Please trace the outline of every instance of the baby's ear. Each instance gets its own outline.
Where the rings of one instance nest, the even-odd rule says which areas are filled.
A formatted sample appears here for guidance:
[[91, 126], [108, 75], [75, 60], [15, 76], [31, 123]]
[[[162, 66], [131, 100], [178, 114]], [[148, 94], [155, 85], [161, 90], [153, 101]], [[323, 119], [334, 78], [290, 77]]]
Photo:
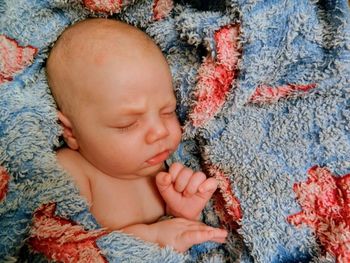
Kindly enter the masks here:
[[72, 125], [72, 124], [68, 117], [65, 115], [60, 111], [58, 111], [58, 118], [63, 129], [63, 136], [65, 141], [70, 149], [74, 150], [78, 150], [79, 148], [78, 142], [73, 132]]

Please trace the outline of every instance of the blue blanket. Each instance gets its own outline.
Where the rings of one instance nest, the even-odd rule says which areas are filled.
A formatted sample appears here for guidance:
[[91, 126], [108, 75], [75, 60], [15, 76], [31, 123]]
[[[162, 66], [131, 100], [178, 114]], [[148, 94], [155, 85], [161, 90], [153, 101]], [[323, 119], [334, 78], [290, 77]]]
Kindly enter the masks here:
[[[76, 1], [54, 0], [1, 0], [0, 5], [0, 261], [13, 261], [26, 259], [30, 262], [44, 262], [51, 260], [66, 262], [341, 262], [350, 262], [350, 10], [347, 0], [302, 0], [298, 1], [276, 0], [255, 1], [239, 0], [227, 0], [225, 6], [211, 6], [212, 10], [204, 11], [185, 4], [175, 4], [168, 0], [111, 1], [93, 0]], [[211, 225], [225, 227], [231, 232], [225, 245], [208, 242], [191, 248], [187, 254], [179, 254], [169, 248], [163, 248], [117, 231], [108, 232], [98, 225], [71, 179], [56, 163], [55, 150], [60, 144], [61, 129], [57, 123], [56, 107], [47, 85], [44, 67], [49, 48], [66, 27], [88, 17], [107, 17], [124, 21], [142, 29], [154, 39], [166, 55], [172, 70], [178, 103], [177, 111], [184, 128], [183, 142], [170, 161], [180, 161], [194, 168], [199, 168], [219, 180], [219, 189], [202, 213], [203, 221]]]

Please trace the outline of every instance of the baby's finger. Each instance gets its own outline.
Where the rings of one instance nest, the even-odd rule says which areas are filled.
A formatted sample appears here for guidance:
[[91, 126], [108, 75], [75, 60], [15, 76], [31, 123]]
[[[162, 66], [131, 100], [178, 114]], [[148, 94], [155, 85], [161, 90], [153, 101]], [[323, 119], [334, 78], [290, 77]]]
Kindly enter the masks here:
[[214, 234], [213, 231], [201, 230], [188, 230], [182, 234], [183, 242], [190, 245], [189, 246], [189, 247], [195, 245], [195, 244], [199, 244], [204, 242], [209, 241], [213, 238], [214, 238]]
[[226, 238], [213, 238], [209, 241], [211, 241], [219, 243], [225, 243], [226, 242]]
[[[214, 230], [212, 230], [214, 235], [212, 239], [210, 240], [213, 241], [218, 242], [218, 241], [223, 241], [219, 243], [225, 242], [226, 236], [227, 238], [228, 233], [226, 229], [214, 228]], [[217, 241], [215, 240], [219, 240]]]
[[224, 243], [226, 240], [228, 233], [226, 229], [224, 229], [213, 227], [197, 221], [187, 222], [188, 231], [185, 232], [191, 232], [195, 241], [203, 240], [199, 243], [207, 241], [212, 241], [220, 243]]
[[193, 171], [189, 168], [185, 167], [184, 166], [182, 170], [181, 170], [176, 178], [174, 186], [175, 190], [181, 193], [182, 193], [188, 184], [189, 181], [193, 173]]
[[212, 228], [212, 230], [211, 230], [213, 234], [213, 237], [208, 241], [211, 241], [219, 243], [225, 243], [226, 241], [226, 237], [227, 239], [228, 234], [227, 230], [223, 229], [216, 228]]
[[203, 222], [199, 221], [187, 220], [186, 225], [189, 229], [189, 230], [208, 231], [215, 229], [215, 228], [205, 224]]
[[179, 173], [184, 167], [185, 166], [180, 163], [174, 163], [169, 167], [169, 171], [167, 171], [171, 174], [172, 178], [172, 182], [174, 182], [177, 177]]
[[160, 193], [162, 193], [168, 189], [171, 185], [171, 175], [169, 173], [163, 172], [159, 172], [156, 176], [156, 184], [158, 189]]
[[188, 197], [192, 196], [194, 194], [198, 191], [198, 187], [206, 180], [206, 176], [204, 173], [200, 172], [195, 172], [191, 177], [189, 182], [188, 183], [184, 192], [184, 195]]
[[212, 177], [206, 180], [199, 186], [198, 191], [201, 193], [210, 193], [210, 194], [214, 193], [218, 186], [218, 183], [216, 179]]

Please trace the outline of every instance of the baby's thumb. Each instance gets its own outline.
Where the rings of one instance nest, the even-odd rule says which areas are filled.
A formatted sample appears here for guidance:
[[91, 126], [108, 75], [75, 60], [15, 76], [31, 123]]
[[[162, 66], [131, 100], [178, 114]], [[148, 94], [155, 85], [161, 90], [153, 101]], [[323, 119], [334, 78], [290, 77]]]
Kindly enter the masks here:
[[170, 174], [165, 172], [159, 172], [156, 176], [156, 184], [158, 189], [160, 193], [162, 193], [168, 189], [171, 184], [171, 182], [172, 178]]

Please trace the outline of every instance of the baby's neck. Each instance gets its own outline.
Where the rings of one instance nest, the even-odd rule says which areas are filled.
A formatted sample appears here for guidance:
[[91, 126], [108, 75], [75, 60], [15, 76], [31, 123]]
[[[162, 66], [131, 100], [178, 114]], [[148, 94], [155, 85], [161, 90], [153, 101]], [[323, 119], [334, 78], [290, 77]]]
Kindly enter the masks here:
[[113, 229], [119, 229], [126, 226], [134, 224], [143, 223], [148, 224], [153, 223], [158, 219], [165, 214], [164, 202], [160, 195], [155, 183], [155, 173], [142, 177], [136, 177], [133, 179], [115, 178], [111, 176], [99, 177], [91, 181], [92, 201], [91, 211], [101, 225]]
[[131, 182], [136, 181], [154, 181], [155, 183], [155, 177], [159, 172], [166, 171], [166, 167], [164, 163], [159, 169], [151, 171], [152, 172], [146, 173], [142, 173], [141, 175], [136, 173], [134, 175], [133, 173], [127, 174], [122, 174], [108, 175], [104, 173], [100, 172], [105, 176], [108, 176], [116, 179], [117, 180], [133, 183]]

